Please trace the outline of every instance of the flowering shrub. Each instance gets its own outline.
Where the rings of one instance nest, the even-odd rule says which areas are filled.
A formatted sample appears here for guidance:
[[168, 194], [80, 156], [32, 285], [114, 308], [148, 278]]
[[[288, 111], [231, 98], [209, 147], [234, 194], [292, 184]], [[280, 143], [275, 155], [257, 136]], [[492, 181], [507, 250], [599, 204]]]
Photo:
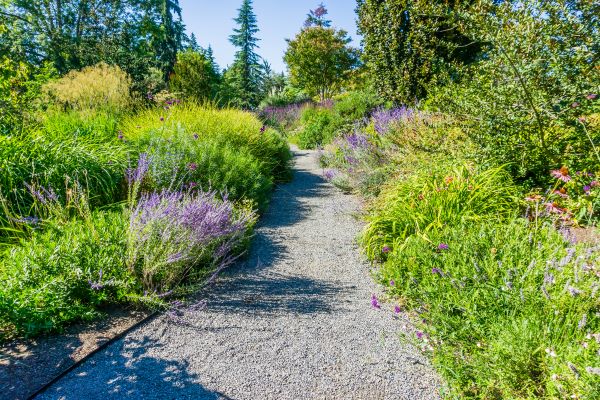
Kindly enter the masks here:
[[579, 171], [572, 175], [566, 165], [559, 169], [551, 171], [551, 175], [555, 180], [555, 184], [543, 195], [535, 193], [529, 194], [526, 198], [528, 205], [528, 217], [532, 218], [547, 217], [557, 221], [562, 225], [591, 225], [598, 220], [597, 211], [600, 204], [600, 178], [593, 174]]
[[174, 289], [187, 279], [201, 277], [209, 272], [213, 272], [220, 264], [227, 263], [233, 250], [241, 244], [249, 227], [253, 225], [254, 217], [252, 211], [236, 210], [231, 202], [217, 199], [216, 193], [196, 191], [192, 193], [164, 191], [160, 193], [144, 194], [130, 212], [130, 220], [127, 236], [127, 264], [131, 272], [139, 279], [146, 290], [161, 293]]
[[596, 398], [600, 385], [598, 354], [600, 347], [600, 319], [598, 315], [598, 296], [600, 288], [599, 249], [572, 245], [551, 227], [516, 219], [507, 223], [484, 221], [437, 229], [411, 236], [389, 254], [379, 273], [381, 283], [388, 287], [389, 294], [400, 299], [403, 306], [418, 315], [417, 327], [422, 333], [416, 340], [433, 357], [433, 361], [448, 380], [453, 394], [460, 398]]

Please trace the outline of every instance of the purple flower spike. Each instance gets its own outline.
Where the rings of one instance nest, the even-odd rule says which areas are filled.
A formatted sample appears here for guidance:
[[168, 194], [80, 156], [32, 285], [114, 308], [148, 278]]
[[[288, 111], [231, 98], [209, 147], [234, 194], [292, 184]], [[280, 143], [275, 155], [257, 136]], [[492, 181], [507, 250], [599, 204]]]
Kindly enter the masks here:
[[438, 246], [438, 250], [442, 251], [444, 250], [448, 250], [449, 248], [448, 244], [444, 243], [440, 243]]
[[401, 313], [402, 311], [401, 307], [397, 305], [394, 308], [394, 313], [397, 314]]
[[440, 274], [438, 275], [443, 276], [443, 272], [440, 269], [436, 268], [432, 268], [432, 274]]
[[381, 306], [378, 301], [378, 300], [374, 293], [371, 298], [371, 303], [372, 307], [377, 309], [381, 309]]

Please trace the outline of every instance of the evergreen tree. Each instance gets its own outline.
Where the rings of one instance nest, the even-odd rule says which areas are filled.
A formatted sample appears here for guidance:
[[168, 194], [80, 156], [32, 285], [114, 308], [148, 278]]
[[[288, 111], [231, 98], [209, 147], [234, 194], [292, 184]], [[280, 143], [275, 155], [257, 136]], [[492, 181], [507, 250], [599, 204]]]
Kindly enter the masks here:
[[331, 20], [324, 19], [328, 12], [323, 3], [320, 3], [318, 7], [314, 10], [310, 10], [306, 20], [304, 24], [305, 27], [315, 27], [313, 26], [323, 27], [327, 28], [331, 26]]
[[188, 50], [192, 50], [196, 52], [200, 52], [202, 50], [200, 46], [194, 33], [192, 33], [188, 41], [187, 48]]
[[177, 52], [182, 49], [182, 44], [184, 36], [184, 26], [182, 21], [181, 8], [178, 0], [160, 0], [160, 16], [161, 22], [160, 29], [161, 35], [157, 42], [157, 53], [161, 66], [167, 80], [173, 70], [174, 66], [177, 60]]
[[255, 51], [258, 47], [257, 43], [259, 40], [255, 35], [259, 32], [256, 16], [253, 11], [252, 0], [243, 0], [238, 17], [234, 19], [238, 26], [230, 37], [230, 41], [238, 50], [235, 55], [235, 60], [228, 75], [231, 86], [235, 92], [235, 101], [239, 107], [250, 108], [254, 107], [258, 104], [260, 76], [260, 58]]

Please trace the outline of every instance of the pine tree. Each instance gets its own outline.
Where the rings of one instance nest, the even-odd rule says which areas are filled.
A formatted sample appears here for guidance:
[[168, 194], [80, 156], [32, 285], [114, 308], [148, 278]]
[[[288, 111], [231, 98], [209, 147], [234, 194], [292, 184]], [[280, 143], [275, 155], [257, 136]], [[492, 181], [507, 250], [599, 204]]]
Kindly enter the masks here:
[[260, 74], [260, 58], [255, 51], [259, 46], [257, 44], [259, 40], [255, 35], [259, 32], [256, 16], [253, 11], [252, 0], [243, 0], [238, 17], [234, 19], [238, 26], [230, 37], [230, 42], [238, 48], [232, 68], [231, 75], [232, 80], [231, 85], [235, 91], [238, 105], [245, 108], [251, 108], [257, 105], [258, 101]]
[[182, 21], [181, 8], [178, 0], [160, 0], [160, 14], [161, 24], [160, 29], [162, 34], [158, 42], [157, 54], [163, 71], [165, 75], [165, 79], [168, 79], [172, 72], [177, 59], [177, 52], [182, 49], [182, 44], [184, 36], [184, 25]]
[[187, 45], [187, 49], [192, 50], [196, 52], [200, 52], [201, 51], [201, 47], [200, 46], [198, 43], [196, 36], [194, 33], [192, 33], [188, 41]]

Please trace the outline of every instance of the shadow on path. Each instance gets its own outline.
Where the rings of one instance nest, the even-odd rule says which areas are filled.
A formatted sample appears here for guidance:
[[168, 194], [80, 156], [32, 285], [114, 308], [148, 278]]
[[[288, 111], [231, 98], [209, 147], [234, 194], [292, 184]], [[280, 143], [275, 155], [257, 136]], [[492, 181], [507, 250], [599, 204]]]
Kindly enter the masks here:
[[[173, 399], [180, 399], [185, 398], [203, 400], [233, 400], [223, 394], [205, 389], [199, 382], [199, 375], [188, 372], [188, 361], [175, 361], [156, 358], [149, 355], [155, 350], [163, 346], [146, 336], [143, 340], [127, 339], [112, 346], [102, 353], [100, 357], [110, 359], [111, 369], [105, 369], [93, 368], [95, 356], [82, 368], [73, 373], [71, 377], [72, 383], [81, 382], [82, 387], [86, 387], [85, 399], [90, 400], [125, 399], [158, 399], [168, 393]], [[65, 391], [59, 382], [39, 398], [44, 399], [80, 399], [83, 393], [72, 394]], [[89, 380], [89, 374], [94, 374], [96, 385], [92, 387], [87, 384]]]

